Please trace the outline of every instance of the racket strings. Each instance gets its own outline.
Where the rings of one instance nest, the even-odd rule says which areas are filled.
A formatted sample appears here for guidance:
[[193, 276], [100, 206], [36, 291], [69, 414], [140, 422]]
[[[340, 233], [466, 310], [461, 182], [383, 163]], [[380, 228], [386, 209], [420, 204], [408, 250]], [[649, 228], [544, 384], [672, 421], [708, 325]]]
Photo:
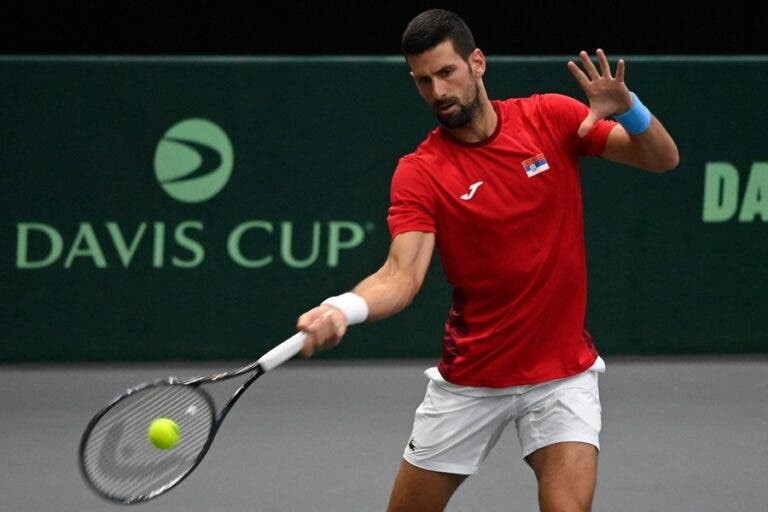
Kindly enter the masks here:
[[[126, 502], [148, 499], [175, 484], [191, 470], [204, 450], [214, 421], [214, 413], [211, 401], [201, 390], [183, 385], [160, 384], [133, 392], [114, 404], [93, 426], [87, 437], [82, 454], [83, 469], [96, 489], [113, 499]], [[163, 450], [156, 448], [148, 439], [148, 427], [153, 420], [161, 417], [170, 418], [179, 425], [180, 441], [171, 449]]]

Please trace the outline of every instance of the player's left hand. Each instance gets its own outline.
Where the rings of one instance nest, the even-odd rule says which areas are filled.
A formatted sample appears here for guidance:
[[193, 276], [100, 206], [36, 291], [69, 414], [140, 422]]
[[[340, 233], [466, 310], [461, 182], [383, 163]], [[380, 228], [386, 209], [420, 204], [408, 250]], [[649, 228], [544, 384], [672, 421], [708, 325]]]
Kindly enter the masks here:
[[578, 132], [579, 137], [584, 137], [598, 120], [609, 116], [622, 113], [631, 108], [632, 100], [629, 90], [624, 82], [625, 63], [623, 59], [619, 60], [616, 67], [616, 75], [612, 76], [608, 60], [602, 49], [597, 49], [596, 53], [600, 67], [599, 72], [586, 51], [581, 51], [579, 55], [585, 71], [572, 61], [567, 62], [568, 68], [580, 86], [584, 91], [589, 101], [590, 112], [579, 127]]

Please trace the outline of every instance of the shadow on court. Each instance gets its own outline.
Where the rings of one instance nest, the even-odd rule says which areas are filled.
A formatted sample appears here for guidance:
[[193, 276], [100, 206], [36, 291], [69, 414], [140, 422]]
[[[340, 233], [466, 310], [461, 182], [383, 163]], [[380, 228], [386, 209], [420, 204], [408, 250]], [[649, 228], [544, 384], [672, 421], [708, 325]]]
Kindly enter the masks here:
[[[198, 469], [176, 488], [149, 503], [128, 507], [148, 512], [241, 511], [383, 511], [402, 450], [410, 432], [413, 413], [423, 397], [425, 382], [422, 372], [432, 361], [343, 362], [293, 361], [262, 377], [241, 399], [224, 422], [212, 448]], [[608, 371], [601, 376], [600, 388], [604, 412], [600, 471], [594, 511], [763, 512], [768, 502], [765, 467], [768, 460], [768, 359], [632, 359], [607, 357]], [[193, 365], [4, 365], [0, 374], [2, 416], [0, 510], [16, 512], [85, 512], [127, 509], [96, 498], [81, 480], [77, 466], [78, 439], [91, 416], [110, 399], [135, 383], [171, 375], [184, 376], [201, 375], [238, 367], [242, 362]], [[514, 429], [506, 432], [483, 468], [459, 489], [448, 511], [537, 511], [535, 478], [521, 460]], [[231, 393], [237, 381], [227, 381], [213, 386], [217, 399]]]

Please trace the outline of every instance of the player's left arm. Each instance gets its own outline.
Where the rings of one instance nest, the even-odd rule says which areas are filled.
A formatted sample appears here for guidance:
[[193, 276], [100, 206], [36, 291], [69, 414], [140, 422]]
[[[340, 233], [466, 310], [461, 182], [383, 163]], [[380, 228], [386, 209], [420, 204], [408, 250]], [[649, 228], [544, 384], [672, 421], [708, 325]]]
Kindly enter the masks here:
[[675, 142], [658, 119], [652, 116], [649, 128], [639, 135], [629, 135], [622, 125], [617, 125], [612, 128], [607, 140], [605, 149], [600, 156], [605, 159], [620, 163], [631, 165], [647, 171], [661, 173], [674, 169], [678, 165], [679, 159], [678, 151]]
[[631, 93], [624, 81], [625, 63], [620, 59], [617, 64], [615, 76], [613, 76], [605, 53], [599, 48], [596, 52], [600, 69], [595, 66], [585, 51], [580, 52], [580, 58], [584, 71], [573, 62], [568, 62], [568, 68], [587, 96], [589, 103], [589, 113], [580, 126], [578, 132], [579, 137], [584, 137], [599, 119], [612, 116], [621, 123], [611, 129], [603, 152], [600, 156], [605, 159], [634, 166], [652, 172], [664, 172], [675, 168], [679, 162], [679, 155], [677, 147], [673, 139], [659, 120], [649, 112], [636, 96]]

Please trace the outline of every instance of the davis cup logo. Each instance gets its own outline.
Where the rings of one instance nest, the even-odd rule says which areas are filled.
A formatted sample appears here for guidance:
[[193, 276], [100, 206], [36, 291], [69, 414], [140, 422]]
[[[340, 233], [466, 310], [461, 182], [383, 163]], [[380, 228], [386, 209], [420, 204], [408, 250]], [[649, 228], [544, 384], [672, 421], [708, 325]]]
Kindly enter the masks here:
[[[375, 223], [343, 219], [325, 221], [305, 216], [298, 222], [283, 219], [255, 218], [244, 212], [244, 218], [236, 223], [223, 225], [215, 220], [185, 219], [164, 220], [160, 218], [148, 219], [136, 216], [122, 223], [106, 218], [77, 220], [76, 229], [68, 225], [63, 227], [32, 219], [16, 223], [16, 268], [26, 270], [43, 269], [56, 265], [69, 269], [77, 266], [101, 269], [141, 266], [158, 269], [168, 267], [190, 269], [202, 266], [210, 249], [205, 244], [206, 240], [219, 244], [219, 251], [225, 250], [234, 266], [250, 269], [257, 269], [279, 264], [289, 268], [302, 269], [317, 265], [333, 268], [339, 267], [343, 252], [358, 248], [375, 228]], [[211, 199], [225, 187], [232, 173], [234, 160], [232, 144], [224, 131], [212, 121], [199, 118], [189, 118], [174, 124], [159, 141], [154, 156], [154, 173], [161, 187], [174, 199], [186, 203], [199, 203]]]
[[232, 145], [225, 132], [213, 122], [200, 118], [190, 118], [182, 121], [172, 126], [164, 135], [157, 147], [154, 158], [155, 176], [162, 187], [170, 196], [179, 201], [187, 203], [198, 203], [210, 199], [222, 190], [230, 178], [234, 161]]

